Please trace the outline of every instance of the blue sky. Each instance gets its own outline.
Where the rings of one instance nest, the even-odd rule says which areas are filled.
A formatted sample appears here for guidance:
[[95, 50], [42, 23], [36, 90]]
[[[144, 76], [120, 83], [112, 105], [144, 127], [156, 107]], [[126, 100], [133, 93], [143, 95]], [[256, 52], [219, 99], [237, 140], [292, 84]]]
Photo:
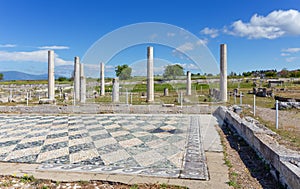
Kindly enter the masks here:
[[[206, 45], [218, 64], [219, 58], [219, 46], [222, 42], [228, 45], [228, 74], [232, 71], [239, 73], [246, 71], [266, 69], [300, 69], [300, 0], [193, 0], [171, 0], [154, 0], [150, 1], [132, 0], [53, 0], [49, 1], [33, 0], [0, 0], [0, 71], [14, 70], [37, 74], [47, 73], [47, 60], [46, 53], [47, 49], [54, 49], [56, 56], [56, 73], [67, 75], [71, 72], [74, 56], [84, 57], [87, 51], [97, 40], [121, 27], [138, 23], [149, 22], [166, 23], [182, 28], [194, 35]], [[123, 50], [111, 59], [110, 65], [111, 73], [116, 64], [125, 64], [134, 65], [146, 57], [146, 48], [147, 44], [130, 47]], [[166, 63], [179, 63], [183, 65], [188, 65], [193, 63], [184, 57], [174, 56], [174, 49], [180, 48], [184, 53], [192, 48], [188, 43], [184, 43], [175, 48], [153, 44], [155, 51], [155, 57], [162, 60]], [[87, 67], [86, 72], [93, 68]]]

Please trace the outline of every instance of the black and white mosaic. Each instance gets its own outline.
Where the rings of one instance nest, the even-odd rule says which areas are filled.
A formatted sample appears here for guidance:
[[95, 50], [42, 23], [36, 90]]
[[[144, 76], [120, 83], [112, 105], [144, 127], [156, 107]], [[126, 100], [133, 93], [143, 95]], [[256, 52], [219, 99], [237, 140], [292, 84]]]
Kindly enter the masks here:
[[73, 115], [51, 116], [29, 115], [0, 115], [0, 161], [30, 163], [41, 163], [39, 169], [43, 170], [106, 173], [112, 173], [146, 175], [165, 177], [170, 177], [207, 180], [208, 176], [207, 167], [201, 139], [199, 115], [125, 115]]

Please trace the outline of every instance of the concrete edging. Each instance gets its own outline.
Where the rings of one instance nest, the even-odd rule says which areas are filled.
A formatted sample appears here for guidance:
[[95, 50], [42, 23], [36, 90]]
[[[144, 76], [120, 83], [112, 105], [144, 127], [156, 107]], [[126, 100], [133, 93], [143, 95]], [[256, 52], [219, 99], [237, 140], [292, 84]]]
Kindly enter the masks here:
[[290, 150], [281, 145], [279, 145], [274, 137], [275, 133], [268, 129], [260, 127], [239, 117], [239, 115], [229, 110], [223, 106], [219, 106], [214, 113], [215, 116], [237, 132], [257, 153], [261, 157], [269, 164], [271, 168], [271, 172], [275, 178], [281, 182], [284, 186], [288, 188], [295, 189], [300, 186], [300, 153], [292, 150]]

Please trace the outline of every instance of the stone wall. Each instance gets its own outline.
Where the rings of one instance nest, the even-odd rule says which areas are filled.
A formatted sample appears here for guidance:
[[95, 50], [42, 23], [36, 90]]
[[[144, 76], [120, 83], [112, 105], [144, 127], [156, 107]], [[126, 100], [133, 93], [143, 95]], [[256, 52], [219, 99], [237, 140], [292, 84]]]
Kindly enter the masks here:
[[257, 153], [261, 157], [270, 165], [272, 175], [277, 179], [284, 185], [288, 188], [294, 189], [299, 188], [300, 184], [300, 152], [293, 151], [286, 148], [278, 143], [274, 137], [277, 134], [259, 124], [252, 123], [245, 120], [241, 118], [235, 113], [229, 110], [225, 107], [219, 107], [213, 114], [218, 117], [220, 121], [227, 125], [232, 129], [236, 131]]

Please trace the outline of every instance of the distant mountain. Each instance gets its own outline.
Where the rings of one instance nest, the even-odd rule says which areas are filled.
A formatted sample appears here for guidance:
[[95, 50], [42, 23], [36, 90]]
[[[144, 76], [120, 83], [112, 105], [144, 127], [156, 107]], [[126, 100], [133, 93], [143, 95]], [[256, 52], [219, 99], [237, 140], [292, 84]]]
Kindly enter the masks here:
[[[3, 71], [5, 72], [0, 72], [1, 73], [3, 74], [3, 79], [4, 81], [15, 80], [47, 80], [48, 78], [48, 74], [44, 74], [38, 75], [29, 74], [21, 72], [15, 71]], [[56, 79], [61, 76], [55, 75], [55, 79]]]

